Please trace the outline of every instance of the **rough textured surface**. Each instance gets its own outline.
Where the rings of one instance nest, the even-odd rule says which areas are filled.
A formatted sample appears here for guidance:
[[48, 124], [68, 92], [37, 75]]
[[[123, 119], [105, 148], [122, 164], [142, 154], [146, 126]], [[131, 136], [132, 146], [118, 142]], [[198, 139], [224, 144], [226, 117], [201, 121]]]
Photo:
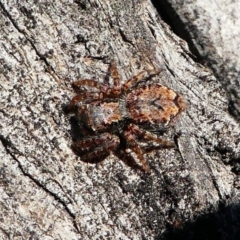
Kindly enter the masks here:
[[173, 27], [174, 30], [182, 37], [188, 41], [194, 54], [198, 57], [198, 61], [210, 67], [219, 81], [228, 93], [229, 109], [230, 113], [240, 121], [240, 50], [240, 27], [239, 29], [240, 21], [240, 1], [227, 1], [223, 0], [215, 1], [190, 0], [186, 1], [177, 1], [173, 0], [165, 1], [152, 1], [158, 6], [160, 11], [165, 13], [165, 15]]
[[[232, 237], [237, 236], [237, 221], [240, 181], [239, 176], [240, 126], [228, 113], [228, 100], [223, 88], [207, 68], [195, 63], [184, 41], [174, 35], [166, 24], [162, 21], [149, 1], [140, 0], [128, 1], [80, 1], [67, 1], [61, 0], [53, 3], [33, 1], [0, 1], [0, 60], [1, 64], [0, 87], [0, 138], [1, 142], [0, 149], [0, 204], [1, 208], [0, 235], [2, 239], [159, 239], [174, 237], [176, 233], [186, 238], [186, 232], [203, 238], [206, 231], [200, 227], [195, 232], [195, 227], [204, 222], [213, 227], [212, 234], [225, 239], [221, 231], [232, 232]], [[144, 69], [154, 66], [163, 69], [162, 73], [152, 80], [178, 91], [188, 102], [188, 108], [174, 128], [163, 136], [169, 139], [174, 139], [177, 149], [156, 151], [145, 155], [152, 169], [150, 176], [143, 174], [128, 166], [116, 157], [111, 156], [99, 165], [91, 165], [83, 162], [71, 151], [73, 118], [63, 112], [64, 107], [74, 95], [70, 83], [81, 78], [94, 78], [99, 81], [103, 81], [110, 61], [114, 59], [117, 63], [122, 79], [127, 79]], [[220, 224], [226, 217], [232, 224], [232, 228], [224, 222], [220, 232], [216, 222]]]

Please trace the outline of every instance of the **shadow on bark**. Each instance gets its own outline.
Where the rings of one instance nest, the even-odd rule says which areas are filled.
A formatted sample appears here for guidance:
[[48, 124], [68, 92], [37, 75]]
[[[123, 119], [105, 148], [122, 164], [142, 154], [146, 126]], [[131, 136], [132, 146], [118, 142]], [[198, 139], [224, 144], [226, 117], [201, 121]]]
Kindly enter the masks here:
[[223, 204], [220, 204], [218, 211], [209, 213], [201, 216], [197, 218], [194, 222], [188, 222], [184, 224], [181, 228], [174, 228], [171, 226], [167, 228], [166, 234], [160, 236], [156, 236], [155, 240], [165, 239], [170, 240], [174, 239], [183, 240], [211, 240], [215, 239], [222, 240], [235, 240], [239, 239], [240, 233], [240, 204], [235, 205], [235, 204], [228, 206], [223, 206]]

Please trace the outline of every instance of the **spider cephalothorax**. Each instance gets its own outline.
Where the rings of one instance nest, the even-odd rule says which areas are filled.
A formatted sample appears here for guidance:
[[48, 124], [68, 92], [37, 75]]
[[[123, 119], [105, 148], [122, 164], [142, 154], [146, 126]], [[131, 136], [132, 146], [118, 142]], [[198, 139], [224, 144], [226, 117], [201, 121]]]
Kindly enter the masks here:
[[[146, 171], [150, 171], [149, 167], [143, 155], [145, 150], [139, 146], [138, 141], [146, 141], [156, 143], [157, 148], [169, 148], [174, 146], [173, 143], [162, 139], [157, 135], [151, 132], [162, 131], [175, 122], [179, 115], [185, 108], [185, 104], [183, 98], [171, 89], [156, 83], [152, 84], [148, 80], [159, 73], [159, 70], [151, 70], [143, 71], [131, 78], [121, 85], [116, 65], [113, 61], [108, 69], [113, 79], [113, 86], [93, 80], [85, 79], [73, 83], [73, 87], [78, 94], [70, 101], [69, 108], [70, 111], [76, 111], [77, 118], [82, 123], [84, 135], [73, 143], [73, 149], [80, 155], [82, 160], [90, 162], [95, 162], [103, 159], [113, 152], [121, 156], [125, 155], [129, 157], [133, 152], [142, 164], [142, 168]], [[81, 86], [89, 87], [91, 91], [80, 91]]]

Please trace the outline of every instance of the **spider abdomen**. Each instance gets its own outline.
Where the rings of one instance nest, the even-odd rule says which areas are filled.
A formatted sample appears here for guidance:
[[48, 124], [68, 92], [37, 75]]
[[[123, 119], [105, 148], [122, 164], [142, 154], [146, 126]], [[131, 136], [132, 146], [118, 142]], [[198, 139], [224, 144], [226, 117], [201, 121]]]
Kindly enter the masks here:
[[178, 116], [180, 112], [184, 110], [185, 104], [182, 98], [177, 93], [170, 89], [164, 86], [157, 84], [152, 85], [148, 85], [140, 88], [136, 88], [127, 95], [126, 100], [126, 107], [128, 112], [128, 116], [136, 123], [146, 123], [154, 125], [159, 125], [163, 124], [166, 126]]

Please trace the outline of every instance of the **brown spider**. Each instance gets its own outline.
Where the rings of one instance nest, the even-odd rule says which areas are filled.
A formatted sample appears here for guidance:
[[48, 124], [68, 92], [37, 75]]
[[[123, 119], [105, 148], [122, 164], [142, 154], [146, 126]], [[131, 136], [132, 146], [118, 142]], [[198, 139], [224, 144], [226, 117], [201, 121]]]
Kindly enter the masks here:
[[[109, 72], [113, 80], [113, 87], [106, 83], [100, 83], [94, 80], [86, 79], [77, 81], [72, 84], [77, 94], [70, 102], [68, 107], [70, 111], [75, 111], [77, 117], [81, 124], [83, 136], [73, 143], [73, 150], [79, 155], [83, 161], [92, 162], [96, 162], [104, 159], [112, 152], [119, 156], [126, 158], [132, 158], [134, 154], [142, 164], [142, 169], [149, 173], [150, 169], [143, 155], [148, 150], [163, 148], [170, 148], [174, 146], [173, 143], [162, 139], [153, 132], [163, 132], [175, 121], [179, 115], [185, 108], [185, 104], [183, 98], [171, 89], [156, 83], [153, 84], [147, 83], [150, 78], [158, 74], [160, 70], [151, 70], [143, 71], [128, 80], [121, 86], [118, 72], [115, 64], [113, 61], [109, 67]], [[140, 147], [139, 141], [147, 141], [154, 146]], [[92, 91], [82, 92], [80, 87], [88, 87]]]

